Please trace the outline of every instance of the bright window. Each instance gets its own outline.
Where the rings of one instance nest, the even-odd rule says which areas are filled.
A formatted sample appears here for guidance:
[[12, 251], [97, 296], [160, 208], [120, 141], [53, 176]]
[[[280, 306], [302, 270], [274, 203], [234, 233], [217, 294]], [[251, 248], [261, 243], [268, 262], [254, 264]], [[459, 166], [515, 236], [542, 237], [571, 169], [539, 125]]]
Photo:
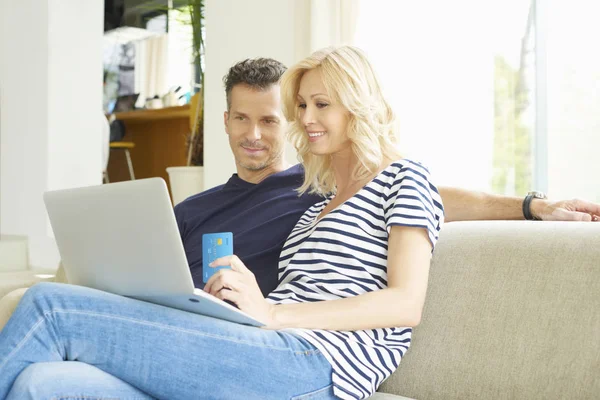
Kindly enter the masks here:
[[[529, 127], [521, 125], [515, 113], [516, 103], [515, 91], [518, 84], [522, 39], [525, 35], [529, 8], [527, 3], [520, 0], [498, 2], [498, 6], [493, 10], [486, 4], [471, 1], [435, 2], [436, 7], [431, 7], [431, 2], [414, 2], [386, 0], [365, 1], [361, 3], [356, 40], [357, 45], [366, 50], [370, 58], [374, 61], [399, 120], [400, 139], [404, 155], [421, 161], [429, 167], [438, 183], [511, 194], [520, 186], [529, 186], [530, 156], [527, 142], [524, 150], [516, 148], [516, 144], [524, 140], [518, 136], [529, 135]], [[520, 168], [527, 171], [522, 179], [515, 178]]]
[[[598, 201], [600, 197], [600, 184], [596, 183], [600, 157], [594, 156], [600, 144], [600, 59], [592, 49], [600, 31], [589, 2], [582, 0], [572, 2], [508, 0], [489, 2], [458, 0], [450, 2], [416, 2], [389, 0], [361, 0], [355, 43], [366, 51], [378, 70], [388, 97], [398, 116], [402, 149], [405, 155], [421, 161], [429, 167], [439, 185], [452, 185], [504, 194], [521, 196], [531, 189], [546, 190], [553, 197], [576, 196]], [[583, 142], [591, 145], [576, 145]]]

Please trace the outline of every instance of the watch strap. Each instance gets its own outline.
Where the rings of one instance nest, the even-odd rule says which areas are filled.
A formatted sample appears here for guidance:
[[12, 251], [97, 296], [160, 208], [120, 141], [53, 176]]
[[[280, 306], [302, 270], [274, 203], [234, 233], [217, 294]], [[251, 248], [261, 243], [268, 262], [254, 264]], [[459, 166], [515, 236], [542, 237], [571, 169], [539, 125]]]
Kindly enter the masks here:
[[523, 214], [526, 220], [539, 220], [539, 218], [535, 217], [531, 212], [530, 205], [531, 207], [531, 201], [535, 198], [537, 198], [534, 193], [528, 193], [525, 197], [523, 202], [522, 204], [522, 208]]

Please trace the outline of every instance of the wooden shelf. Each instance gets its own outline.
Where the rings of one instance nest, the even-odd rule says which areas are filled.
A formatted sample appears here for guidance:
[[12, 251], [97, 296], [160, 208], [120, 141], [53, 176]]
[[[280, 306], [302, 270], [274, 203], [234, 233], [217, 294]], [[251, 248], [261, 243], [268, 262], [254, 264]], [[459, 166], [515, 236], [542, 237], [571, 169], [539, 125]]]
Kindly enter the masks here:
[[[135, 147], [129, 149], [136, 179], [155, 177], [162, 177], [165, 181], [169, 182], [166, 168], [171, 166], [186, 165], [187, 157], [187, 139], [190, 132], [190, 104], [182, 106], [148, 110], [144, 109], [126, 112], [121, 112], [113, 114], [115, 118], [124, 122], [125, 126], [125, 135], [121, 141], [134, 143]], [[110, 182], [129, 180], [129, 174], [125, 152], [115, 148], [111, 148], [108, 169], [107, 167]]]
[[115, 118], [122, 121], [135, 123], [136, 122], [145, 122], [183, 118], [189, 118], [190, 114], [190, 105], [188, 104], [182, 106], [170, 107], [158, 109], [143, 109], [125, 112], [121, 112], [113, 114]]

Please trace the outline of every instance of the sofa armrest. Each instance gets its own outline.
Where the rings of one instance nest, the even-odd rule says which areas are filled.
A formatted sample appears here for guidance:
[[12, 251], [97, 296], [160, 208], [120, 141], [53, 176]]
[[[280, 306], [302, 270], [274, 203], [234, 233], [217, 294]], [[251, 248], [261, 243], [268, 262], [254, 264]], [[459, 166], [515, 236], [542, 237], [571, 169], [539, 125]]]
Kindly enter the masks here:
[[0, 299], [0, 331], [1, 331], [10, 318], [18, 304], [25, 292], [26, 292], [27, 288], [21, 288], [13, 291], [9, 293]]
[[55, 275], [54, 282], [63, 283], [68, 283], [65, 271], [61, 261]]

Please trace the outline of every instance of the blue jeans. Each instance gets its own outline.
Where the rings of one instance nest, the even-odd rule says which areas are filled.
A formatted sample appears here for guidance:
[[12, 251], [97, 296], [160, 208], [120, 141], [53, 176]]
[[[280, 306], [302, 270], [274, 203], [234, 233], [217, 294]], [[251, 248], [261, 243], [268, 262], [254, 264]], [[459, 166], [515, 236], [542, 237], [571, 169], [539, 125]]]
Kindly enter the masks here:
[[94, 399], [196, 399], [333, 399], [330, 364], [320, 352], [302, 338], [288, 333], [245, 326], [181, 311], [78, 286], [52, 283], [40, 283], [29, 289], [0, 335], [0, 398], [19, 399], [79, 398]]
[[53, 362], [34, 363], [29, 366], [19, 375], [5, 400], [48, 399], [89, 400], [93, 399], [112, 400], [117, 399], [140, 400], [152, 400], [152, 397], [123, 381], [91, 365], [80, 362], [61, 361]]

